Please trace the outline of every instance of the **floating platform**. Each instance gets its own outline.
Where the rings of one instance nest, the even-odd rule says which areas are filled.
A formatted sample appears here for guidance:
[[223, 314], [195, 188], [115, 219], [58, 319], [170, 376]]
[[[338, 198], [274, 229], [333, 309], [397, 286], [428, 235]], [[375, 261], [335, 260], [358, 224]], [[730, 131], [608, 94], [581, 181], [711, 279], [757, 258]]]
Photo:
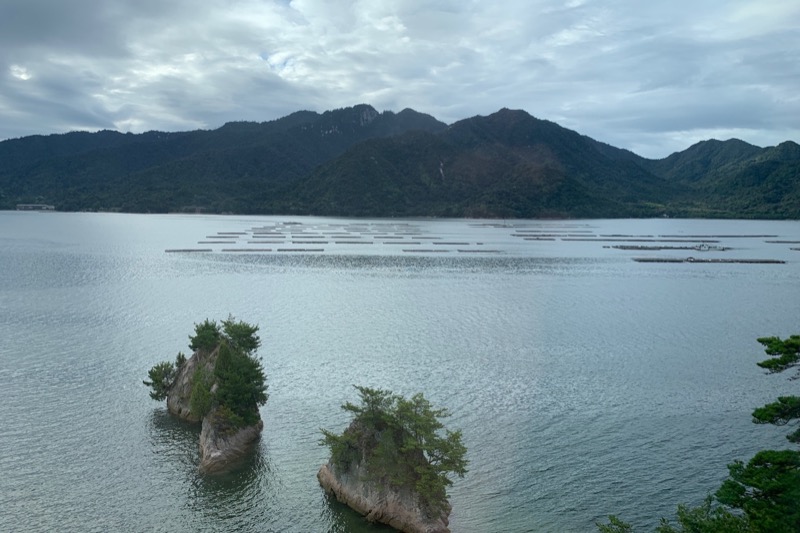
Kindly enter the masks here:
[[727, 251], [731, 249], [727, 247], [713, 246], [704, 245], [692, 246], [645, 245], [614, 245], [612, 246], [604, 246], [604, 248], [609, 248], [622, 250], [645, 251], [681, 250], [708, 251]]
[[692, 240], [682, 239], [656, 239], [634, 238], [575, 238], [561, 237], [562, 242], [563, 241], [594, 242], [640, 242], [663, 243], [683, 243], [710, 244], [719, 243], [719, 240], [700, 240], [696, 239]]
[[755, 234], [751, 235], [747, 234], [721, 234], [719, 235], [659, 235], [659, 237], [664, 238], [717, 238], [715, 239], [724, 238], [777, 238], [777, 235], [765, 235]]
[[700, 263], [731, 264], [785, 264], [787, 261], [770, 259], [702, 259], [691, 257], [685, 258], [633, 258], [633, 261], [647, 263]]

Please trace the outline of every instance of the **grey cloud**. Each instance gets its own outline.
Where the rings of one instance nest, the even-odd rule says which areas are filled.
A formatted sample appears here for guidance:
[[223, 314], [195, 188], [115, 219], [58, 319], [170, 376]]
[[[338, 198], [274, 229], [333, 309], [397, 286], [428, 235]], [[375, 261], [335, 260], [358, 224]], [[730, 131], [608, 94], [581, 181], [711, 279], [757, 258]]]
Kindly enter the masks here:
[[800, 49], [800, 9], [786, 2], [773, 7], [740, 0], [729, 3], [694, 1], [691, 5], [627, 0], [589, 1], [523, 0], [504, 3], [407, 0], [296, 0], [290, 1], [234, 0], [185, 1], [125, 0], [54, 2], [43, 0], [0, 0], [0, 139], [37, 132], [48, 133], [73, 128], [115, 127], [131, 131], [216, 127], [229, 120], [269, 120], [302, 109], [323, 110], [365, 102], [381, 109], [413, 108], [449, 122], [507, 107], [520, 108], [609, 143], [664, 157], [680, 143], [700, 135], [742, 135], [752, 142], [800, 135], [800, 102], [796, 97], [800, 68], [793, 51]]

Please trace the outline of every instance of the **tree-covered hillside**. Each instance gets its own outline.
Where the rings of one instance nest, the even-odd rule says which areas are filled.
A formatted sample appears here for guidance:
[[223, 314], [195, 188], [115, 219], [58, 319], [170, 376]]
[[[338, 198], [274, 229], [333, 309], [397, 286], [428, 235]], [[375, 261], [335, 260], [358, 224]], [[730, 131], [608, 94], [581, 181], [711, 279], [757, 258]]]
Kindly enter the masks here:
[[447, 126], [432, 117], [410, 110], [379, 113], [367, 104], [318, 114], [304, 110], [268, 123], [234, 122], [215, 130], [174, 133], [152, 132], [137, 135], [108, 132], [25, 137], [0, 143], [0, 209], [13, 209], [17, 203], [47, 203], [61, 210], [111, 210], [130, 212], [229, 212], [259, 214], [306, 214], [356, 216], [554, 217], [630, 217], [663, 216], [741, 218], [800, 218], [800, 146], [790, 141], [763, 149], [738, 140], [703, 141], [661, 160], [649, 160], [520, 111], [504, 109], [486, 117], [476, 116]]

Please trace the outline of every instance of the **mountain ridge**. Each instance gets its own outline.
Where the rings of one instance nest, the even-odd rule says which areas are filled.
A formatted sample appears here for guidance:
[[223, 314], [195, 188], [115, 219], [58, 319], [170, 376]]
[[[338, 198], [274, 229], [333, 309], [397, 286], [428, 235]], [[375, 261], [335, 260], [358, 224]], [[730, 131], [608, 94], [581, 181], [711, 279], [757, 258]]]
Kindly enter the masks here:
[[592, 217], [667, 216], [800, 218], [800, 146], [790, 140], [773, 147], [760, 148], [736, 139], [702, 141], [662, 159], [647, 159], [518, 110], [503, 108], [489, 115], [466, 118], [449, 125], [411, 109], [377, 112], [372, 106], [361, 104], [323, 112], [299, 111], [269, 122], [234, 121], [210, 131], [123, 133], [108, 130], [27, 137], [0, 142], [0, 208], [13, 209], [17, 203], [49, 203], [62, 210], [102, 210], [136, 212], [229, 212], [263, 214], [316, 214], [349, 216]]

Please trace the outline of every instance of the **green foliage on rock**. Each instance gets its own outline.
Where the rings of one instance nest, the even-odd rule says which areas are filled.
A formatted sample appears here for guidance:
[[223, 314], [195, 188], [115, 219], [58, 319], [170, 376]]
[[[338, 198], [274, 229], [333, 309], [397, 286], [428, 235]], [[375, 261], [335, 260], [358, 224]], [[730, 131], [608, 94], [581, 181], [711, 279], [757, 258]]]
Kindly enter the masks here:
[[[226, 340], [221, 343], [214, 372], [218, 386], [215, 397], [219, 405], [227, 407], [237, 417], [234, 422], [242, 421], [238, 425], [249, 425], [258, 421], [258, 407], [265, 404], [268, 398], [263, 369], [259, 361], [236, 345], [232, 345]], [[247, 344], [253, 344], [248, 339]]]
[[177, 376], [178, 372], [186, 361], [185, 355], [181, 352], [178, 352], [175, 363], [168, 362], [162, 362], [157, 364], [148, 371], [149, 381], [144, 380], [143, 383], [151, 388], [150, 397], [158, 401], [166, 399], [168, 391]]
[[200, 419], [210, 412], [214, 398], [211, 390], [212, 382], [212, 378], [205, 368], [201, 367], [197, 369], [192, 377], [192, 385], [190, 401], [190, 409], [193, 415]]
[[212, 422], [217, 432], [222, 435], [228, 435], [233, 434], [240, 428], [248, 425], [243, 418], [237, 415], [230, 409], [226, 406], [223, 405], [219, 407], [209, 415]]
[[221, 333], [219, 327], [215, 321], [206, 320], [199, 324], [195, 324], [195, 336], [189, 336], [190, 342], [189, 347], [194, 351], [200, 350], [211, 351], [218, 345], [221, 337]]
[[149, 394], [152, 399], [159, 401], [166, 399], [168, 391], [174, 380], [176, 373], [174, 363], [167, 361], [156, 364], [148, 371], [149, 381], [145, 380], [142, 383], [152, 388]]
[[366, 467], [370, 480], [399, 488], [411, 489], [419, 496], [421, 504], [431, 510], [441, 509], [446, 502], [446, 488], [452, 484], [450, 475], [464, 476], [467, 471], [466, 449], [461, 440], [461, 432], [444, 429], [441, 419], [449, 416], [447, 409], [435, 409], [420, 392], [408, 399], [385, 390], [356, 386], [361, 400], [359, 404], [346, 403], [341, 407], [354, 415], [351, 425], [340, 435], [323, 429], [321, 444], [330, 447], [332, 463], [340, 470], [347, 470], [355, 462], [360, 462]]
[[260, 339], [257, 333], [259, 327], [256, 325], [252, 325], [242, 321], [235, 321], [234, 317], [230, 317], [226, 320], [222, 321], [222, 333], [231, 347], [244, 353], [249, 355], [256, 351], [260, 346]]
[[[195, 334], [190, 336], [190, 346], [195, 352], [194, 357], [202, 356], [205, 363], [198, 365], [192, 377], [189, 404], [191, 413], [198, 418], [202, 418], [216, 408], [220, 420], [224, 419], [225, 425], [233, 427], [241, 427], [254, 424], [259, 420], [259, 407], [265, 404], [268, 398], [265, 374], [260, 361], [255, 354], [261, 343], [257, 333], [259, 327], [229, 317], [219, 324], [215, 321], [206, 320], [199, 324], [195, 324]], [[186, 363], [185, 355], [179, 352], [175, 363], [165, 362], [155, 365], [149, 372], [150, 381], [143, 382], [154, 390], [149, 395], [159, 401], [166, 399], [179, 371]], [[216, 350], [213, 369], [207, 370], [206, 363]]]

